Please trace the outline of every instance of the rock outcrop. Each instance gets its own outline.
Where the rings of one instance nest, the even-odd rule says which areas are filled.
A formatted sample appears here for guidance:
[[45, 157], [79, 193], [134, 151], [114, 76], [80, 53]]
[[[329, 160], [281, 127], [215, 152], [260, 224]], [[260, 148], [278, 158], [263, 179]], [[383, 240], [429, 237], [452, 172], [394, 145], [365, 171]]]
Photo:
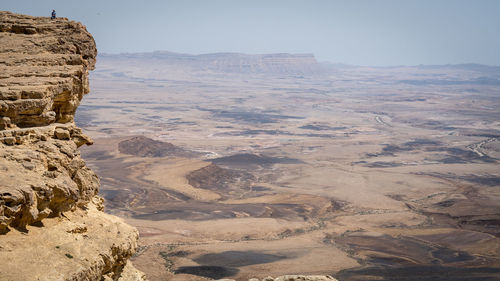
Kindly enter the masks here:
[[121, 153], [143, 157], [154, 157], [183, 156], [188, 156], [194, 154], [180, 148], [170, 143], [166, 142], [158, 141], [142, 136], [138, 136], [122, 141], [118, 144], [118, 148]]
[[74, 114], [84, 94], [89, 93], [88, 72], [94, 68], [97, 52], [94, 40], [82, 24], [62, 18], [54, 20], [4, 12], [0, 12], [0, 265], [0, 280], [120, 280], [144, 280], [144, 275], [133, 268], [128, 260], [137, 248], [138, 231], [120, 219], [103, 213], [102, 199], [98, 197], [99, 179], [85, 164], [78, 150], [78, 146], [93, 143], [73, 122]]

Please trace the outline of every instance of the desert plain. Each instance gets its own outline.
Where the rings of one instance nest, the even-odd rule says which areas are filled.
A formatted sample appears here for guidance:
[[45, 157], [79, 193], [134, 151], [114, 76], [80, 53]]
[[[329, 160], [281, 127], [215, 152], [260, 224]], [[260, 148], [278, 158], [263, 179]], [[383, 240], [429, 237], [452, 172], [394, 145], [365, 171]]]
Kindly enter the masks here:
[[226, 278], [241, 280], [288, 274], [331, 275], [342, 280], [500, 280], [500, 67], [473, 65], [367, 67], [319, 63], [310, 55], [248, 55], [225, 53], [194, 56], [165, 52], [138, 54], [100, 55], [90, 79], [91, 93], [84, 98], [75, 117], [78, 126], [94, 139], [94, 145], [82, 148], [82, 156], [101, 179], [101, 194], [106, 200], [106, 211], [121, 217], [140, 231], [140, 248], [132, 262], [152, 280], [208, 280]]

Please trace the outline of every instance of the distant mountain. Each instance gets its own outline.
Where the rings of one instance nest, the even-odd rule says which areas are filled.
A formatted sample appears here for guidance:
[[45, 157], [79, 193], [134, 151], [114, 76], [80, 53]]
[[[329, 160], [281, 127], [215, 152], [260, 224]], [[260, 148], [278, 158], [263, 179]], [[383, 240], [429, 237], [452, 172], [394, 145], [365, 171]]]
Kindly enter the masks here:
[[194, 55], [177, 53], [164, 51], [142, 53], [99, 54], [97, 62], [97, 68], [92, 75], [95, 77], [100, 76], [109, 79], [124, 79], [142, 81], [186, 79], [190, 81], [195, 81], [197, 77], [208, 75], [222, 76], [235, 75], [262, 75], [272, 77], [292, 76], [300, 78], [301, 76], [332, 75], [339, 77], [356, 73], [375, 73], [381, 71], [400, 75], [404, 73], [408, 75], [401, 81], [402, 83], [418, 85], [428, 84], [445, 85], [471, 84], [478, 85], [499, 85], [500, 67], [474, 64], [440, 65], [392, 66], [379, 67], [373, 66], [361, 66], [324, 62], [318, 62], [313, 54], [291, 54], [287, 53], [265, 54], [217, 53]]
[[500, 73], [500, 66], [487, 65], [477, 64], [469, 63], [471, 64], [458, 64], [436, 65], [421, 65], [417, 66], [418, 68], [425, 69], [440, 69], [444, 68], [457, 69], [467, 70], [479, 72], [490, 72]]
[[145, 64], [152, 66], [179, 67], [180, 69], [208, 71], [227, 73], [238, 73], [245, 74], [250, 73], [303, 75], [316, 74], [324, 71], [322, 64], [318, 63], [313, 54], [290, 54], [286, 53], [270, 54], [262, 54], [218, 53], [195, 55], [175, 53], [164, 51], [156, 51], [148, 53], [101, 54], [99, 55], [99, 59], [111, 63], [127, 63], [139, 66]]

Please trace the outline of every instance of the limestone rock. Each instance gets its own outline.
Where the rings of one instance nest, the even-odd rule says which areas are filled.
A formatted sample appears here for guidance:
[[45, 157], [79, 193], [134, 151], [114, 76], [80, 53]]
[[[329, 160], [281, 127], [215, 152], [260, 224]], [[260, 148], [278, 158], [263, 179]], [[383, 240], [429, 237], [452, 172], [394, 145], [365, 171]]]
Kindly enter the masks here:
[[119, 278], [118, 281], [147, 281], [147, 280], [144, 273], [135, 268], [130, 261], [128, 262], [127, 262], [121, 273]]
[[15, 126], [22, 127], [42, 126], [57, 122], [62, 123], [71, 122], [77, 107], [84, 94], [89, 93], [88, 80], [88, 71], [94, 68], [97, 52], [94, 40], [82, 24], [62, 18], [51, 20], [49, 18], [33, 17], [5, 12], [0, 12], [0, 68], [0, 117], [8, 117], [9, 121], [0, 120], [0, 130]]
[[93, 69], [97, 52], [93, 38], [81, 24], [62, 18], [54, 20], [21, 15], [0, 11], [0, 268], [0, 279], [13, 281], [46, 280], [145, 280], [144, 274], [135, 269], [128, 260], [136, 252], [138, 233], [136, 229], [126, 224], [122, 220], [103, 212], [103, 199], [98, 197], [99, 179], [86, 165], [77, 148], [84, 144], [92, 144], [92, 140], [76, 127], [73, 121], [74, 113], [84, 94], [88, 93], [88, 71]]
[[[86, 204], [98, 193], [99, 180], [95, 174], [86, 166], [77, 149], [77, 143], [71, 139], [72, 126], [51, 125], [38, 128], [0, 131], [0, 140], [5, 143], [0, 143], [0, 192], [0, 232], [5, 231], [7, 226], [18, 227], [22, 228], [29, 224], [37, 222], [49, 216], [57, 216], [62, 212], [69, 211]], [[55, 134], [57, 138], [48, 137]], [[45, 136], [45, 141], [42, 141], [42, 136]], [[16, 144], [18, 139], [21, 144]]]
[[[136, 229], [124, 223], [121, 219], [104, 213], [98, 210], [95, 203], [89, 203], [86, 209], [77, 209], [72, 212], [67, 212], [64, 217], [47, 218], [43, 222], [43, 227], [27, 226], [24, 232], [13, 230], [1, 236], [0, 261], [0, 280], [7, 280], [100, 280], [106, 275], [113, 280], [117, 280], [124, 272], [130, 276], [140, 275], [127, 265], [128, 258], [132, 256], [137, 246], [138, 233]], [[142, 280], [137, 278], [121, 280]]]
[[56, 128], [54, 132], [55, 137], [60, 140], [68, 140], [70, 139], [70, 135], [69, 131], [62, 128]]

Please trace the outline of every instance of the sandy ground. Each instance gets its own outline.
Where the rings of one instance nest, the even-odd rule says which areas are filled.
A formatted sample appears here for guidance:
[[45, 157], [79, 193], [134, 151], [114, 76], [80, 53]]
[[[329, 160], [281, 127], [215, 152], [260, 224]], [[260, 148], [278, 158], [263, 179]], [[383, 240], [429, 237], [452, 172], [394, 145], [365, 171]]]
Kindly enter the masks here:
[[[229, 277], [239, 280], [285, 274], [331, 274], [342, 280], [379, 280], [390, 275], [404, 277], [427, 271], [422, 280], [434, 280], [445, 272], [450, 278], [471, 276], [485, 280], [500, 273], [500, 198], [498, 165], [500, 125], [496, 85], [435, 84], [424, 79], [473, 79], [484, 74], [465, 69], [424, 69], [416, 68], [388, 69], [356, 68], [339, 70], [333, 74], [301, 78], [293, 77], [224, 75], [188, 73], [176, 74], [166, 66], [163, 74], [140, 66], [116, 68], [112, 63], [103, 61], [91, 78], [92, 93], [85, 98], [77, 113], [77, 121], [95, 140], [95, 145], [83, 149], [83, 156], [102, 179], [101, 193], [107, 200], [107, 211], [120, 216], [139, 229], [141, 249], [134, 258], [134, 264], [153, 280], [205, 280]], [[192, 157], [140, 157], [118, 151], [118, 143], [138, 134], [169, 143], [197, 154]], [[424, 81], [406, 84], [399, 81]], [[126, 76], [111, 75], [122, 71]], [[206, 170], [212, 162], [217, 166]]]

